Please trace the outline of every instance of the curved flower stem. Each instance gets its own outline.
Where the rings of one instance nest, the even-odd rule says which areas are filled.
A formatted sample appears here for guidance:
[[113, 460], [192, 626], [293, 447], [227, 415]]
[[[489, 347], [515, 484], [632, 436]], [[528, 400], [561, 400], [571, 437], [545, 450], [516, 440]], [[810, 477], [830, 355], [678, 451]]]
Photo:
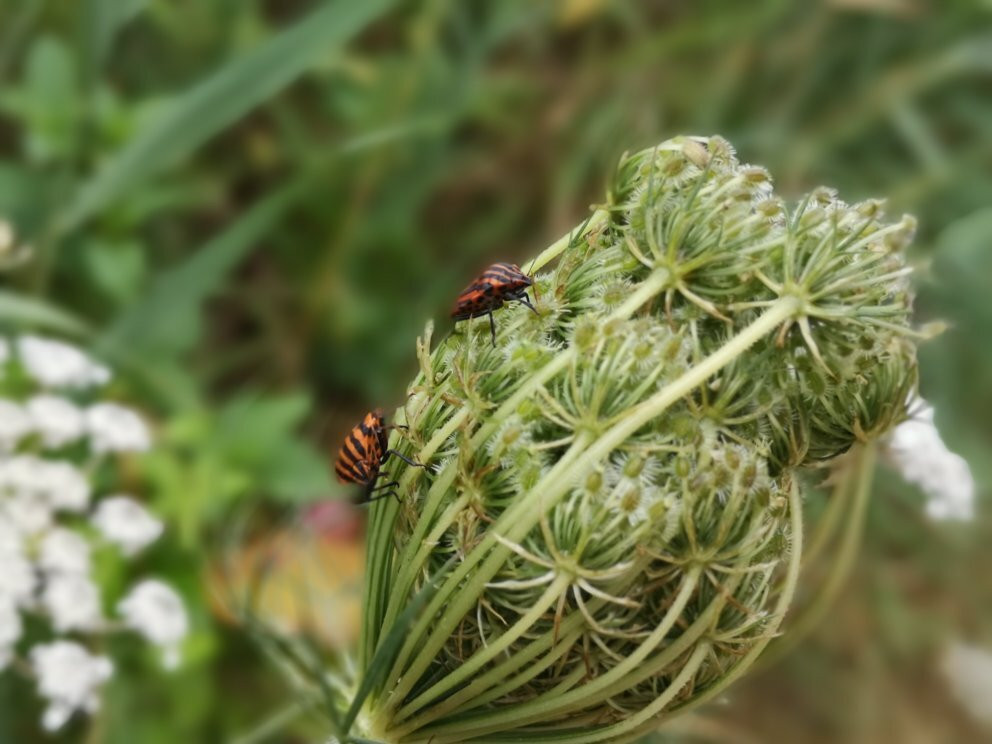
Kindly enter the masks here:
[[877, 445], [873, 442], [863, 446], [859, 454], [856, 479], [847, 521], [842, 534], [842, 540], [835, 557], [831, 562], [831, 570], [811, 603], [805, 607], [789, 626], [787, 635], [776, 642], [762, 662], [766, 665], [772, 664], [788, 653], [815, 628], [832, 605], [849, 577], [854, 565], [862, 539], [877, 457]]
[[[381, 627], [390, 627], [398, 615], [413, 583], [416, 572], [423, 566], [423, 560], [417, 561], [414, 557], [418, 550], [423, 553], [422, 548], [429, 543], [430, 539], [425, 540], [426, 532], [434, 525], [433, 533], [437, 533], [440, 526], [446, 522], [443, 515], [440, 524], [433, 525], [434, 516], [441, 504], [443, 498], [447, 491], [447, 487], [441, 487], [438, 479], [431, 487], [413, 532], [399, 557], [399, 571], [394, 582], [391, 582], [389, 600], [384, 616], [380, 623]], [[445, 423], [418, 454], [419, 462], [427, 462], [448, 438], [469, 419], [468, 409], [461, 409]], [[398, 488], [402, 491], [411, 480], [418, 475], [414, 468], [408, 468], [401, 477]], [[395, 512], [388, 521], [390, 533], [398, 506], [393, 504]], [[452, 518], [458, 514], [450, 509], [445, 514], [450, 514]], [[393, 549], [390, 539], [389, 550]]]
[[511, 627], [472, 656], [455, 671], [450, 673], [397, 712], [396, 719], [401, 720], [422, 708], [468, 678], [490, 661], [504, 652], [514, 642], [530, 629], [551, 606], [557, 602], [560, 595], [567, 590], [572, 579], [567, 573], [560, 573], [547, 588], [539, 600]]
[[[671, 702], [693, 679], [711, 649], [709, 643], [700, 643], [693, 651], [675, 678], [662, 694], [641, 711], [624, 721], [613, 725], [597, 727], [585, 726], [579, 731], [565, 731], [553, 733], [548, 730], [514, 733], [503, 738], [488, 736], [484, 740], [490, 744], [518, 744], [523, 741], [539, 742], [543, 744], [552, 744], [559, 742], [570, 744], [582, 744], [607, 740], [616, 741], [632, 739], [631, 731], [666, 708]], [[414, 740], [420, 742], [432, 741], [438, 744], [453, 744], [466, 739], [443, 736], [439, 737], [432, 737]]]
[[[565, 654], [584, 632], [584, 617], [574, 613], [562, 620], [557, 641], [551, 633], [542, 635], [475, 678], [472, 682], [444, 700], [432, 706], [418, 716], [405, 722], [394, 731], [400, 737], [408, 732], [417, 730], [456, 709], [461, 713], [484, 705], [528, 682]], [[603, 603], [597, 600], [590, 603], [590, 611], [596, 611]], [[530, 663], [544, 652], [548, 652], [537, 663]], [[522, 667], [526, 667], [522, 672], [514, 673]]]
[[852, 493], [851, 483], [860, 460], [860, 449], [857, 455], [853, 453], [844, 459], [838, 481], [830, 493], [828, 506], [815, 522], [815, 530], [809, 535], [808, 546], [803, 557], [803, 566], [814, 565], [822, 552], [833, 539], [841, 522], [842, 515], [847, 515], [849, 519], [851, 513], [850, 504]]
[[[477, 736], [522, 726], [533, 720], [541, 720], [555, 714], [563, 714], [584, 706], [590, 698], [605, 698], [616, 684], [626, 688], [629, 675], [645, 662], [651, 652], [662, 642], [678, 620], [698, 586], [701, 570], [693, 568], [685, 577], [678, 593], [664, 616], [649, 637], [645, 639], [635, 651], [607, 673], [572, 691], [558, 694], [548, 693], [536, 699], [514, 706], [512, 710], [499, 710], [452, 723], [432, 727], [423, 732], [439, 735], [438, 744], [447, 741], [463, 741], [468, 737]], [[682, 652], [706, 630], [714, 619], [717, 604], [722, 609], [723, 599], [717, 599], [693, 625], [695, 632], [688, 630], [682, 633], [675, 644], [662, 652], [668, 662]]]
[[632, 731], [645, 721], [655, 717], [669, 705], [694, 677], [711, 649], [709, 643], [700, 643], [683, 666], [680, 672], [662, 694], [639, 712], [619, 723], [590, 732], [581, 734], [568, 734], [558, 737], [547, 737], [546, 742], [569, 742], [569, 744], [583, 744], [616, 738]]

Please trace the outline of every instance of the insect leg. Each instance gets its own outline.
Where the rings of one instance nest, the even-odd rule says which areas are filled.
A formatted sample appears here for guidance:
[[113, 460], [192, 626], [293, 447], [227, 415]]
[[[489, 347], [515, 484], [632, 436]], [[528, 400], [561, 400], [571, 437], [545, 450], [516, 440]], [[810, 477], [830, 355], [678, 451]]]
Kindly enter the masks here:
[[538, 314], [537, 310], [531, 303], [528, 296], [525, 291], [519, 297], [515, 298], [520, 302], [528, 307], [536, 314]]
[[388, 483], [383, 484], [369, 488], [367, 492], [370, 493], [384, 489], [393, 487], [399, 485], [399, 481], [393, 481]]
[[397, 491], [393, 490], [387, 492], [378, 494], [374, 496], [370, 496], [364, 499], [360, 504], [366, 504], [392, 496], [396, 498], [401, 502]]
[[495, 348], [496, 345], [496, 332], [493, 314], [491, 309], [488, 314], [490, 323], [491, 331], [492, 343]]
[[385, 456], [383, 458], [383, 463], [387, 457], [391, 455], [395, 455], [409, 465], [417, 467], [426, 467], [426, 465], [414, 461], [410, 459], [401, 453], [393, 449], [390, 449], [385, 452]]

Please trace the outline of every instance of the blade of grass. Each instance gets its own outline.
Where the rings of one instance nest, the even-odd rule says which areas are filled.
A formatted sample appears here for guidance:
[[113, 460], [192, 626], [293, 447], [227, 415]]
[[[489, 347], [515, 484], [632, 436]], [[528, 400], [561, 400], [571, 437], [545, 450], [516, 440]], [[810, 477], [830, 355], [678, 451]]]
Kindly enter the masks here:
[[357, 3], [346, 0], [332, 0], [293, 26], [281, 32], [250, 53], [234, 60], [175, 100], [167, 112], [130, 142], [88, 181], [82, 184], [75, 197], [59, 215], [54, 226], [54, 237], [69, 233], [142, 180], [183, 158], [215, 134], [228, 126], [290, 83], [307, 69], [318, 55], [338, 50], [349, 40], [393, 4], [396, 0], [367, 0]]

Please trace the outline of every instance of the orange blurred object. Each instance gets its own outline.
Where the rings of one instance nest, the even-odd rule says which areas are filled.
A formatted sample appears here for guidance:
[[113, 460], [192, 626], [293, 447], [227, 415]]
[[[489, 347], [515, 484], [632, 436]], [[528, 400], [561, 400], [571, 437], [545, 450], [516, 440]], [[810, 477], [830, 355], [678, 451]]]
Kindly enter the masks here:
[[207, 577], [212, 611], [225, 622], [237, 624], [248, 614], [273, 631], [292, 635], [307, 635], [329, 649], [344, 650], [356, 644], [359, 635], [364, 554], [361, 523], [355, 509], [344, 502], [330, 501], [309, 506], [295, 523], [254, 539], [216, 559], [209, 569]]

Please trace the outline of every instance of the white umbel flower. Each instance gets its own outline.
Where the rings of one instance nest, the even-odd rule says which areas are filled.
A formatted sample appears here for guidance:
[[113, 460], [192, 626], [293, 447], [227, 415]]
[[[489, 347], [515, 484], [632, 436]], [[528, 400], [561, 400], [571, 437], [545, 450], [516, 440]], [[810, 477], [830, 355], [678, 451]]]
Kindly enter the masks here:
[[0, 519], [5, 521], [23, 536], [30, 537], [41, 533], [51, 525], [53, 516], [51, 507], [47, 500], [38, 493], [21, 490], [14, 493], [0, 503]]
[[921, 400], [921, 409], [913, 418], [899, 425], [891, 434], [888, 445], [890, 457], [904, 478], [919, 487], [927, 497], [926, 510], [930, 517], [937, 520], [971, 520], [974, 515], [975, 483], [968, 465], [964, 459], [948, 449], [934, 423], [934, 409]]
[[178, 594], [168, 585], [158, 580], [147, 579], [134, 586], [127, 596], [118, 603], [117, 607], [127, 626], [139, 633], [152, 643], [162, 648], [164, 665], [169, 668], [173, 668], [179, 664], [179, 645], [188, 633], [189, 623], [184, 604]]
[[98, 688], [111, 677], [113, 670], [112, 662], [105, 657], [92, 655], [82, 646], [75, 642], [59, 640], [49, 644], [38, 645], [31, 650], [30, 657], [37, 680], [39, 694], [48, 700], [48, 706], [43, 716], [42, 722], [45, 729], [53, 731], [62, 727], [77, 709], [92, 713], [99, 708]]
[[22, 635], [23, 627], [19, 611], [16, 605], [0, 596], [0, 673], [4, 670], [12, 656], [12, 649]]
[[15, 402], [7, 399], [0, 399], [0, 451], [12, 451], [26, 437], [34, 430], [34, 423], [31, 417], [25, 409]]
[[98, 630], [103, 622], [99, 592], [96, 586], [87, 575], [71, 574], [58, 574], [50, 577], [45, 586], [41, 600], [50, 617], [52, 625], [58, 633], [73, 630]]
[[50, 448], [58, 448], [77, 440], [82, 436], [85, 430], [85, 422], [83, 413], [73, 402], [63, 397], [52, 395], [37, 395], [27, 402], [26, 409], [44, 445]]
[[20, 361], [28, 375], [44, 388], [86, 388], [106, 384], [110, 378], [109, 370], [93, 361], [88, 355], [74, 346], [60, 341], [32, 336], [21, 336], [16, 343]]
[[78, 533], [64, 527], [55, 527], [43, 537], [39, 546], [37, 562], [39, 567], [44, 571], [51, 574], [71, 574], [88, 575], [90, 568], [90, 547], [88, 542]]
[[4, 457], [0, 454], [0, 496], [34, 492], [41, 477], [40, 470], [43, 466], [42, 460], [32, 455], [16, 455], [12, 457]]
[[992, 730], [992, 651], [956, 641], [948, 647], [941, 661], [941, 669], [953, 695], [960, 705], [978, 722]]
[[37, 580], [33, 566], [22, 554], [13, 553], [2, 557], [2, 569], [0, 569], [0, 602], [22, 607], [30, 605], [32, 602]]
[[45, 461], [41, 469], [39, 488], [40, 492], [47, 498], [53, 509], [75, 512], [81, 512], [88, 506], [91, 493], [91, 486], [83, 473], [68, 461]]
[[92, 522], [107, 540], [119, 546], [125, 555], [133, 555], [158, 538], [163, 530], [163, 524], [135, 500], [127, 496], [117, 495], [102, 499], [98, 504], [92, 518]]
[[86, 412], [86, 421], [91, 440], [91, 448], [97, 453], [112, 452], [141, 452], [149, 449], [151, 442], [149, 431], [142, 419], [132, 410], [115, 403], [104, 402], [93, 405]]
[[63, 460], [47, 460], [31, 455], [17, 455], [9, 458], [0, 457], [0, 496], [17, 497], [28, 497], [38, 509], [42, 507], [46, 510], [83, 511], [90, 502], [90, 485], [81, 471], [71, 463]]
[[0, 519], [0, 565], [8, 556], [20, 554], [23, 549], [24, 540], [22, 534], [7, 520]]

